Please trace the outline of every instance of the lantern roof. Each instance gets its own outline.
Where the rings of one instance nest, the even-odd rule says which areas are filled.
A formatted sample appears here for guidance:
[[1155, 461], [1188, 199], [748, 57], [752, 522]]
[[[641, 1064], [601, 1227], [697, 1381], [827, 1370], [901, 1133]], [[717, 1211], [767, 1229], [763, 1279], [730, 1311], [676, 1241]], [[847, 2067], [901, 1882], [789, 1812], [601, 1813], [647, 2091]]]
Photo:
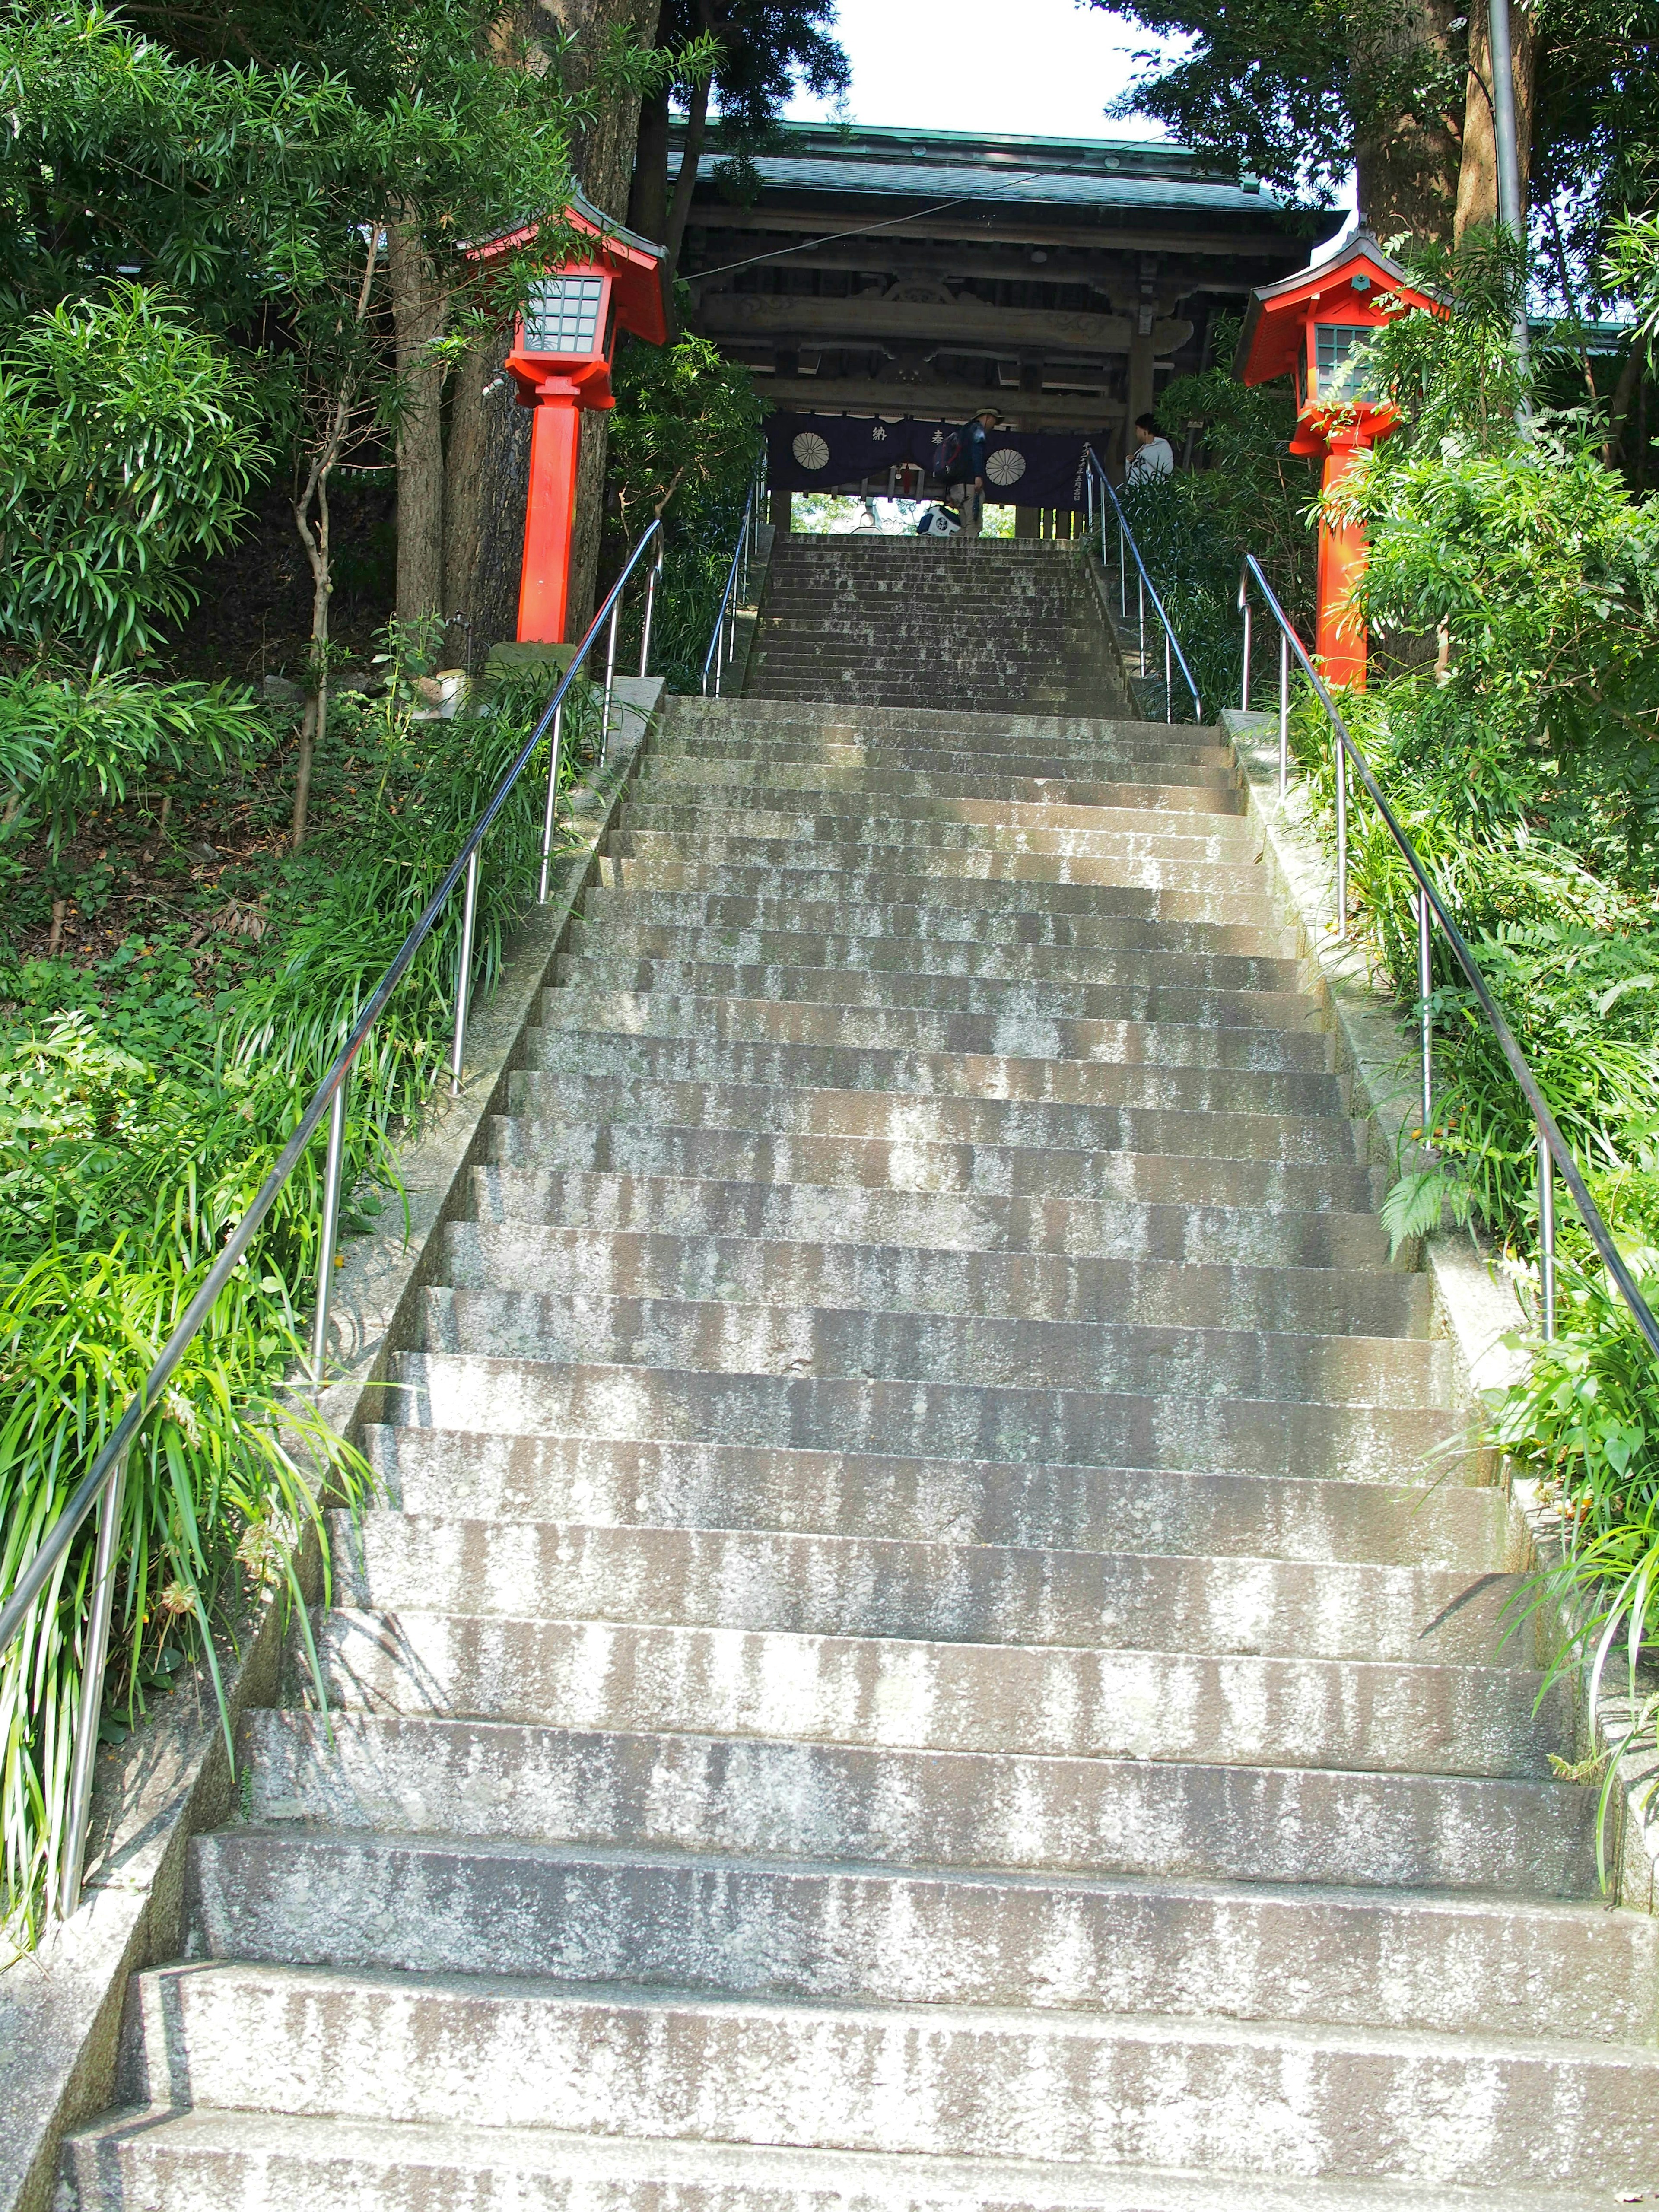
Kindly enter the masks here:
[[[661, 345], [672, 336], [674, 326], [672, 283], [666, 247], [631, 231], [593, 206], [574, 186], [562, 213], [562, 222], [577, 234], [595, 241], [589, 258], [612, 277], [612, 298], [618, 325], [648, 343]], [[488, 263], [533, 246], [540, 233], [541, 222], [532, 222], [470, 246], [465, 250], [474, 258]]]
[[1401, 264], [1383, 252], [1371, 232], [1363, 228], [1328, 258], [1267, 286], [1253, 289], [1235, 356], [1234, 372], [1246, 385], [1255, 385], [1291, 372], [1300, 356], [1311, 311], [1323, 307], [1329, 314], [1340, 307], [1344, 319], [1374, 324], [1390, 319], [1375, 304], [1377, 293], [1399, 298], [1407, 307], [1443, 313], [1449, 306], [1443, 295], [1414, 282]]

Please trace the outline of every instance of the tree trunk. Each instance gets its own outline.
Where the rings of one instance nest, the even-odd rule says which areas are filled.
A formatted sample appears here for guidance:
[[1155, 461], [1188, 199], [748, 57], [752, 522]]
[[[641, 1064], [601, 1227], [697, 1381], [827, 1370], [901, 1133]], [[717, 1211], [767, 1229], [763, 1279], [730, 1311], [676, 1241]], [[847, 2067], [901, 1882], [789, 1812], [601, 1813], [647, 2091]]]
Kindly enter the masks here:
[[627, 219], [629, 228], [642, 236], [661, 242], [666, 236], [668, 203], [666, 172], [670, 102], [667, 86], [659, 93], [647, 97], [641, 104], [635, 164]]
[[[1498, 212], [1498, 176], [1487, 7], [1483, 0], [1477, 0], [1470, 15], [1468, 81], [1455, 220], [1455, 236], [1459, 241], [1471, 223], [1495, 223]], [[1527, 200], [1535, 77], [1535, 35], [1531, 11], [1516, 4], [1510, 9], [1510, 28], [1518, 158], [1523, 208]]]
[[309, 500], [295, 512], [313, 574], [313, 599], [311, 637], [314, 689], [306, 705], [301, 723], [291, 829], [291, 848], [297, 852], [303, 843], [308, 825], [308, 799], [315, 755], [325, 736], [328, 698], [327, 653], [332, 577], [326, 469], [316, 477], [314, 490], [318, 508], [318, 523], [313, 532], [307, 523]]
[[1452, 28], [1458, 12], [1449, 0], [1359, 0], [1350, 14], [1349, 67], [1361, 214], [1369, 228], [1383, 241], [1401, 233], [1449, 243], [1453, 226], [1457, 186], [1462, 114], [1445, 112], [1429, 94], [1453, 70], [1456, 46]]
[[[482, 396], [500, 374], [511, 337], [506, 333], [470, 352], [455, 395], [451, 431], [444, 567], [445, 611], [471, 617], [475, 665], [492, 642], [515, 637], [529, 466], [531, 416], [505, 389]], [[608, 215], [624, 220], [638, 132], [640, 103], [636, 95], [617, 94], [592, 100], [591, 120], [572, 148], [572, 170], [589, 200]], [[611, 33], [619, 28], [643, 45], [653, 40], [660, 0], [542, 0], [542, 8], [574, 42], [558, 56], [565, 82], [578, 95], [586, 91]], [[580, 439], [577, 510], [571, 579], [571, 623], [575, 635], [591, 617], [599, 548], [605, 439], [603, 417], [588, 416]]]
[[397, 615], [401, 623], [412, 626], [445, 612], [443, 514], [445, 480], [441, 416], [442, 365], [429, 359], [429, 346], [443, 333], [447, 300], [426, 262], [418, 222], [409, 211], [387, 225], [387, 257], [402, 404], [396, 430], [397, 506]]
[[676, 269], [690, 214], [706, 131], [711, 80], [706, 77], [693, 88], [689, 110], [679, 169], [668, 215], [665, 237], [671, 270]]

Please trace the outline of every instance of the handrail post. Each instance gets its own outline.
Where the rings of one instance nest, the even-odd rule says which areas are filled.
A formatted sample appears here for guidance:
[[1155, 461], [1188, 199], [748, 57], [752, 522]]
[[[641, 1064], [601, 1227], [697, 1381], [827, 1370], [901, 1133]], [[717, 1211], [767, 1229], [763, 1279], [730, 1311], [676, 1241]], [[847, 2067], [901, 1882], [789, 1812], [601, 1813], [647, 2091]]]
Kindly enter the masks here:
[[1145, 666], [1145, 579], [1138, 565], [1138, 672], [1144, 681], [1146, 672]]
[[121, 1455], [103, 1492], [94, 1562], [93, 1590], [84, 1649], [58, 1905], [60, 1919], [71, 1919], [81, 1903], [105, 1671], [114, 1593], [116, 1559], [130, 1449]]
[[1248, 592], [1241, 586], [1240, 599], [1243, 623], [1243, 639], [1240, 714], [1249, 712], [1252, 644], [1252, 615]]
[[1421, 1072], [1421, 1139], [1425, 1146], [1431, 1142], [1433, 1122], [1432, 1074], [1432, 945], [1431, 941], [1432, 910], [1426, 895], [1419, 889], [1413, 899], [1418, 922], [1418, 950]]
[[721, 689], [726, 629], [725, 624], [725, 612], [723, 605], [717, 621], [716, 640], [714, 659], [714, 696], [718, 700], [721, 696]]
[[467, 860], [462, 935], [458, 962], [454, 1029], [452, 1057], [452, 1097], [460, 1096], [474, 938], [480, 849], [475, 846]]
[[1281, 807], [1286, 800], [1288, 782], [1288, 745], [1289, 668], [1290, 652], [1288, 637], [1281, 629], [1279, 638], [1279, 795]]
[[1346, 939], [1347, 928], [1347, 789], [1346, 751], [1340, 730], [1333, 727], [1335, 776], [1336, 876], [1336, 899], [1335, 933], [1339, 939]]
[[642, 630], [639, 673], [641, 680], [648, 675], [648, 663], [657, 589], [663, 562], [659, 556], [648, 573]]
[[1542, 1334], [1546, 1340], [1553, 1340], [1556, 1334], [1556, 1285], [1553, 1185], [1553, 1164], [1542, 1120], [1537, 1121], [1538, 1189], [1540, 1219], [1540, 1271]]
[[312, 1347], [312, 1375], [313, 1392], [319, 1394], [324, 1382], [332, 1280], [337, 1242], [337, 1225], [343, 1175], [347, 1097], [350, 1075], [343, 1073], [331, 1099], [325, 1158], [318, 1269], [318, 1283]]
[[555, 708], [553, 725], [550, 740], [550, 757], [540, 856], [538, 904], [547, 903], [552, 842], [555, 830], [557, 782], [562, 764], [563, 701]]
[[1120, 581], [1121, 619], [1127, 623], [1127, 563], [1125, 544], [1126, 532], [1121, 512], [1119, 517], [1120, 555]]
[[1173, 725], [1172, 656], [1172, 635], [1165, 622], [1165, 633], [1164, 676], [1166, 701], [1166, 724]]
[[623, 594], [619, 590], [613, 605], [609, 626], [606, 672], [599, 747], [598, 766], [603, 769], [607, 753], [610, 720], [612, 702], [620, 619], [623, 605]]

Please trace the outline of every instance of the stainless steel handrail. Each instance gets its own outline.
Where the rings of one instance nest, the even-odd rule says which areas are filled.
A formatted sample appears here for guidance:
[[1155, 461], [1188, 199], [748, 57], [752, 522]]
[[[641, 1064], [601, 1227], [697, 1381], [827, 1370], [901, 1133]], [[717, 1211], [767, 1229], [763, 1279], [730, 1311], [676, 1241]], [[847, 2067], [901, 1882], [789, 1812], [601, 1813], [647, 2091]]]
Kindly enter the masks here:
[[[1409, 837], [1399, 822], [1324, 683], [1253, 554], [1246, 556], [1241, 574], [1240, 605], [1249, 617], [1249, 585], [1253, 581], [1281, 633], [1281, 793], [1284, 788], [1284, 732], [1288, 716], [1288, 655], [1294, 653], [1334, 731], [1338, 846], [1335, 932], [1340, 939], [1346, 935], [1346, 767], [1349, 761], [1416, 881], [1414, 904], [1419, 932], [1419, 1025], [1424, 1142], [1432, 1134], [1431, 927], [1437, 921], [1534, 1115], [1537, 1146], [1540, 1215], [1540, 1281], [1542, 1334], [1548, 1340], [1556, 1333], [1556, 1275], [1553, 1171], [1558, 1170], [1606, 1267], [1652, 1352], [1659, 1357], [1659, 1322], [1644, 1298], [1589, 1193], [1532, 1070], [1524, 1057], [1472, 952]], [[1248, 711], [1248, 661], [1242, 696]]]
[[723, 676], [735, 650], [738, 609], [745, 603], [740, 595], [747, 587], [750, 562], [757, 544], [766, 465], [763, 455], [751, 477], [724, 592], [702, 672], [702, 694], [710, 696], [711, 671], [714, 697], [722, 696]]
[[650, 609], [661, 563], [659, 522], [653, 520], [595, 616], [538, 723], [369, 998], [348, 1038], [316, 1089], [283, 1151], [89, 1470], [47, 1534], [0, 1615], [0, 1652], [16, 1637], [94, 1506], [103, 1503], [73, 1755], [69, 1814], [56, 1906], [60, 1917], [70, 1918], [80, 1904], [98, 1720], [113, 1595], [118, 1526], [128, 1456], [138, 1431], [237, 1268], [263, 1221], [298, 1164], [325, 1112], [330, 1116], [311, 1382], [321, 1389], [342, 1181], [347, 1095], [352, 1066], [386, 1004], [432, 930], [457, 884], [465, 875], [465, 908], [458, 968], [452, 1074], [454, 1090], [460, 1088], [482, 842], [550, 726], [552, 730], [538, 900], [544, 904], [562, 742], [562, 704], [603, 624], [611, 623], [605, 711], [608, 719], [614, 675], [617, 625], [625, 587], [648, 547], [657, 541], [641, 649], [642, 676], [650, 644]]
[[[1089, 532], [1092, 537], [1098, 512], [1102, 566], [1107, 560], [1107, 501], [1110, 501], [1118, 526], [1121, 614], [1127, 623], [1127, 552], [1133, 556], [1138, 576], [1138, 655], [1141, 678], [1146, 677], [1146, 613], [1148, 599], [1164, 633], [1164, 687], [1167, 723], [1173, 723], [1173, 665], [1178, 665], [1192, 699], [1194, 720], [1203, 720], [1200, 693], [1116, 495], [1097, 454], [1085, 445], [1085, 501]], [[1105, 498], [1097, 501], [1094, 491], [1097, 481]]]

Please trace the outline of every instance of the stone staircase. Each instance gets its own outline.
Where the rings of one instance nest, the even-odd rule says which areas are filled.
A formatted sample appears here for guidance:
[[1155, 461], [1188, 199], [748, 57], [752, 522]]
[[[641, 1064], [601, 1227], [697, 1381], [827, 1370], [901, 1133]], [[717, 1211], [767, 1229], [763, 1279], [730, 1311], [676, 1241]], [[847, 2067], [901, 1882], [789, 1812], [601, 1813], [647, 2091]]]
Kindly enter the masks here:
[[1109, 641], [1080, 541], [896, 538], [861, 533], [838, 536], [780, 535], [774, 543], [744, 690], [749, 697], [924, 708], [963, 704], [981, 711], [1127, 716], [1133, 713], [1119, 658]]
[[69, 2142], [61, 2212], [1447, 2212], [1462, 2205], [1574, 2212], [1659, 2188], [1659, 1923], [1597, 1898], [1592, 1790], [1551, 1778], [1568, 1717], [1501, 1629], [1504, 1509], [1498, 1492], [1422, 1474], [1453, 1423], [1424, 1279], [1391, 1267], [1329, 1035], [1266, 896], [1228, 758], [1210, 733], [1119, 722], [750, 702], [675, 702], [528, 1049], [368, 1448], [386, 1481], [385, 1509], [334, 1523], [335, 1603], [314, 1624], [332, 1711], [313, 1711], [297, 1657], [288, 1704], [245, 1724], [246, 1817], [192, 1845], [189, 1959], [134, 1978], [121, 2110]]

